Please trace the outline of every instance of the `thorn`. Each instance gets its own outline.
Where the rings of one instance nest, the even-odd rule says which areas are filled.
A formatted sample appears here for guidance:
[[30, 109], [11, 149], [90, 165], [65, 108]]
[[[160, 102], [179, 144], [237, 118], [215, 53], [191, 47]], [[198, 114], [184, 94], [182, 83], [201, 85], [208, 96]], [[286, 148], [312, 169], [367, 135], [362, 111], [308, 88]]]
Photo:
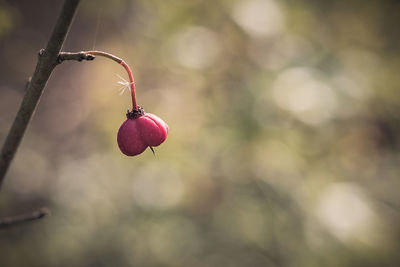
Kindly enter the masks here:
[[57, 56], [57, 61], [56, 59], [57, 63], [57, 64], [61, 64], [64, 60], [60, 54]]
[[40, 57], [44, 55], [45, 51], [45, 49], [40, 49], [38, 53], [39, 58]]
[[153, 148], [153, 147], [150, 146], [151, 151], [152, 151], [154, 156], [155, 156], [155, 152]]

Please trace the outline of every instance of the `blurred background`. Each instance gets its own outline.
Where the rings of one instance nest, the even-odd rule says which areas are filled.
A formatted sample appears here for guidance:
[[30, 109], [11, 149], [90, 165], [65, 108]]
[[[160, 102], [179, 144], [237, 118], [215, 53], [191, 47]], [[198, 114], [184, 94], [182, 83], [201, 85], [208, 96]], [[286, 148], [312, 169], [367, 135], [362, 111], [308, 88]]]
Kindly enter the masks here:
[[[124, 69], [108, 59], [98, 58], [91, 62], [65, 62], [55, 69], [6, 178], [0, 197], [0, 218], [25, 213], [43, 206], [49, 207], [52, 215], [42, 220], [0, 230], [0, 266], [277, 266], [400, 266], [400, 143], [400, 74], [400, 2], [396, 0], [367, 1], [355, 0], [320, 1], [306, 0], [227, 0], [209, 1], [83, 0], [64, 46], [63, 51], [103, 50], [124, 58], [133, 68], [139, 105], [169, 123], [170, 132], [166, 142], [156, 149], [156, 157], [148, 150], [136, 157], [126, 157], [117, 149], [116, 134], [130, 104], [129, 92], [120, 95], [119, 75], [127, 79]], [[37, 52], [45, 46], [63, 2], [47, 0], [0, 1], [0, 140], [2, 144], [20, 104], [28, 77], [32, 75], [37, 59]]]

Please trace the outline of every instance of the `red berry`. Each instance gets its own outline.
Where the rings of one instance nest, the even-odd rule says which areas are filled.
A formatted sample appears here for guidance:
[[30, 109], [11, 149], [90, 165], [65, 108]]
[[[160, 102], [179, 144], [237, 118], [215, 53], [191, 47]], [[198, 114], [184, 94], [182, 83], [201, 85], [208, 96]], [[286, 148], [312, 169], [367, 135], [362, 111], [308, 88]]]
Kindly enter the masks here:
[[141, 111], [142, 113], [136, 114], [138, 113], [133, 114], [128, 112], [127, 116], [128, 118], [122, 124], [118, 132], [117, 137], [117, 141], [121, 152], [128, 156], [133, 156], [137, 155], [141, 153], [148, 147], [158, 146], [165, 141], [168, 133], [168, 125], [160, 118], [153, 114], [149, 113], [145, 113]]

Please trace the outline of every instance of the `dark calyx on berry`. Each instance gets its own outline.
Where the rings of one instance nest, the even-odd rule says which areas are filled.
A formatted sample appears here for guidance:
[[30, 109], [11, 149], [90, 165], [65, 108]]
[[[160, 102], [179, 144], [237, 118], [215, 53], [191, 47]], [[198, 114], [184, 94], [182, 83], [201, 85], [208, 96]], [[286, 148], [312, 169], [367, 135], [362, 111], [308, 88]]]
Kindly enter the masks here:
[[129, 119], [135, 119], [139, 117], [144, 115], [145, 113], [144, 109], [140, 107], [136, 107], [138, 108], [134, 109], [131, 111], [128, 110], [126, 116]]

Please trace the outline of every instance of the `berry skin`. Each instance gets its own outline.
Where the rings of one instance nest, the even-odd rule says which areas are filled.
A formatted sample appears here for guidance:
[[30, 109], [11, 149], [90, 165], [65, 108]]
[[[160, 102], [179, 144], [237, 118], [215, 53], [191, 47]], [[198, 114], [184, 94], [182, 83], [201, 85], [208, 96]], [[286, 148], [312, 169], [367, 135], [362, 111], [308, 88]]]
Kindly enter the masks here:
[[143, 153], [147, 147], [157, 146], [165, 141], [169, 131], [168, 126], [162, 119], [151, 113], [145, 113], [142, 109], [134, 112], [128, 112], [127, 118], [120, 127], [117, 136], [118, 145], [122, 153], [128, 156], [133, 156]]

